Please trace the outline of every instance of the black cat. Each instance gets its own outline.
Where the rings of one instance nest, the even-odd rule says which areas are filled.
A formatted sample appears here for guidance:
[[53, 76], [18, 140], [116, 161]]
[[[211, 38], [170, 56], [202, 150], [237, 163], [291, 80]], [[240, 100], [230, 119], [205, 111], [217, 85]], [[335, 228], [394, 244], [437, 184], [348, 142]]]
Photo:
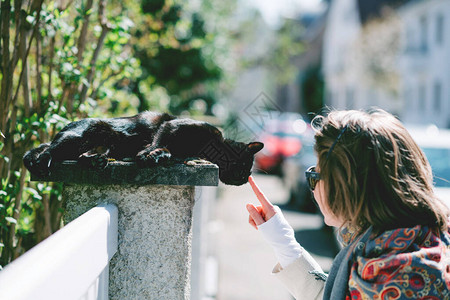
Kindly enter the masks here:
[[134, 116], [108, 119], [85, 119], [68, 124], [58, 133], [52, 142], [43, 144], [25, 154], [23, 160], [26, 167], [30, 172], [39, 175], [49, 175], [52, 161], [77, 160], [79, 164], [96, 168], [103, 168], [107, 166], [109, 158], [120, 160], [131, 158], [141, 167], [150, 167], [168, 160], [172, 157], [177, 158], [200, 157], [219, 165], [219, 178], [224, 184], [239, 185], [246, 183], [251, 172], [254, 155], [263, 148], [263, 144], [259, 142], [254, 142], [247, 144], [223, 138], [221, 132], [215, 127], [207, 123], [188, 119], [180, 119], [166, 113], [145, 112]]

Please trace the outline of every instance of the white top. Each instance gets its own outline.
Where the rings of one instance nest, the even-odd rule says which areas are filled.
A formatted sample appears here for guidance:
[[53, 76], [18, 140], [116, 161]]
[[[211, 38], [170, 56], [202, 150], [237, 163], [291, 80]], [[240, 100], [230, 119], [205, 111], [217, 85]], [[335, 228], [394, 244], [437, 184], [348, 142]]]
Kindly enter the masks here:
[[310, 270], [323, 271], [320, 267], [307, 251], [303, 251], [301, 257], [283, 269], [279, 263], [273, 268], [272, 274], [282, 282], [283, 284], [296, 300], [315, 300], [322, 299], [325, 285], [325, 281], [317, 279], [315, 275], [309, 273]]

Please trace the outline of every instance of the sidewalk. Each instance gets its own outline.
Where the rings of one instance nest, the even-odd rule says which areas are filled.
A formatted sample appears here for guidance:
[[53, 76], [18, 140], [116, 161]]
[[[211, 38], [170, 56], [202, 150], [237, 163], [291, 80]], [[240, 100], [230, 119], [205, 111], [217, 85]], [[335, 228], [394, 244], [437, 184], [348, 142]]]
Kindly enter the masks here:
[[[217, 300], [289, 300], [293, 299], [278, 280], [271, 275], [272, 269], [277, 262], [272, 250], [265, 242], [256, 230], [248, 224], [248, 214], [245, 207], [248, 202], [258, 203], [249, 185], [249, 184], [238, 187], [221, 185], [213, 215], [213, 223], [210, 227], [215, 233], [211, 235], [214, 245], [215, 253], [219, 263], [219, 283]], [[297, 237], [298, 233], [306, 239], [301, 245], [312, 237], [302, 233], [309, 232], [320, 232], [322, 225], [322, 216], [305, 214], [293, 212], [283, 212], [296, 232]], [[280, 179], [274, 176], [254, 175], [255, 180], [264, 193], [274, 204], [281, 205], [286, 202], [287, 194], [284, 190]], [[319, 255], [312, 254], [326, 271], [331, 264], [332, 258], [326, 256], [334, 256], [320, 243], [316, 247], [320, 248]]]

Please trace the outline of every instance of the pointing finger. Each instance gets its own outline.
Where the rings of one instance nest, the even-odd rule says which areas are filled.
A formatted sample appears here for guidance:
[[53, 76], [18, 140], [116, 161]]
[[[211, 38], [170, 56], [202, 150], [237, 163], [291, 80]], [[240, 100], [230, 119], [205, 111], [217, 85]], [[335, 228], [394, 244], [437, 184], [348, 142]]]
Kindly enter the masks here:
[[256, 184], [252, 176], [249, 176], [248, 181], [250, 184], [254, 192], [262, 206], [266, 209], [268, 208], [272, 209], [273, 207], [272, 203], [267, 199], [263, 193]]

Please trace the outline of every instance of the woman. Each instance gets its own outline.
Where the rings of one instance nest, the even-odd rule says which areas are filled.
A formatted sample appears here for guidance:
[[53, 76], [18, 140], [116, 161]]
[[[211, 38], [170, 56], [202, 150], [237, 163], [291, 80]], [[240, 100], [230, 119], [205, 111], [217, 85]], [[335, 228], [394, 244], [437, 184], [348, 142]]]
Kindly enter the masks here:
[[248, 203], [249, 223], [261, 232], [274, 249], [279, 262], [273, 272], [285, 285], [296, 299], [445, 299], [450, 299], [450, 237], [448, 225], [449, 210], [434, 194], [431, 168], [425, 156], [404, 127], [395, 117], [382, 110], [375, 110], [370, 112], [356, 111], [332, 111], [325, 117], [316, 117], [312, 123], [315, 130], [315, 149], [318, 159], [317, 165], [306, 172], [308, 182], [327, 225], [337, 227], [344, 247], [335, 258], [329, 275], [323, 274], [321, 268], [295, 240], [293, 230], [282, 216], [281, 211], [267, 200], [250, 177], [249, 181], [261, 205], [257, 207]]

